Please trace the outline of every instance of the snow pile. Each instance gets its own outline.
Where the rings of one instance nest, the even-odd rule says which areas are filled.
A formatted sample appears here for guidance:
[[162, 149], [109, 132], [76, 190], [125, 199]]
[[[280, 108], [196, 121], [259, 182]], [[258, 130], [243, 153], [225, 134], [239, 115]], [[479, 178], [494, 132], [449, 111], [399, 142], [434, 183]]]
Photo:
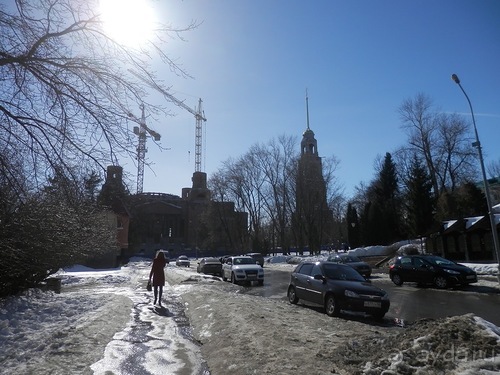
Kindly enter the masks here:
[[497, 373], [500, 369], [500, 337], [498, 328], [473, 315], [469, 314], [437, 320], [424, 320], [418, 321], [403, 331], [381, 338], [368, 338], [360, 340], [351, 340], [335, 350], [330, 354], [335, 364], [334, 369], [337, 373], [362, 374], [383, 374], [387, 375], [406, 374], [485, 374], [489, 371]]
[[462, 264], [468, 267], [473, 269], [478, 275], [498, 275], [499, 270], [498, 265], [499, 264], [488, 264], [468, 263], [461, 263], [463, 262], [459, 263]]
[[388, 256], [391, 251], [389, 247], [385, 246], [367, 246], [369, 247], [364, 247], [353, 249], [348, 251], [349, 254], [354, 255], [359, 257], [378, 256]]

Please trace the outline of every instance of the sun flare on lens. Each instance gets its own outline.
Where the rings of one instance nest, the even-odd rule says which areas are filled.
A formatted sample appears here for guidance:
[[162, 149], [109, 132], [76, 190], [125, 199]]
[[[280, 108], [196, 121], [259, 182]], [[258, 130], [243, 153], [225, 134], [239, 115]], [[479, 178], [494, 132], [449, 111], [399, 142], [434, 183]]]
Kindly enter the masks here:
[[127, 46], [136, 47], [147, 42], [153, 35], [154, 26], [156, 21], [154, 12], [147, 0], [100, 0], [100, 12], [104, 29], [107, 35], [116, 41]]

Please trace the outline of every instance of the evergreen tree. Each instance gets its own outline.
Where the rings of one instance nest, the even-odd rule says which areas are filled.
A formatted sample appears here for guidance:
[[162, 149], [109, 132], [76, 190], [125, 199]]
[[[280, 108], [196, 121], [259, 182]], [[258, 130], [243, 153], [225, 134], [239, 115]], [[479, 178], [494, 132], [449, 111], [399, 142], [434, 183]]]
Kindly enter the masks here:
[[402, 233], [401, 228], [402, 216], [401, 203], [396, 166], [390, 153], [386, 153], [382, 166], [378, 175], [378, 179], [373, 184], [372, 192], [373, 197], [372, 199], [374, 204], [371, 208], [371, 212], [368, 216], [369, 224], [373, 227], [377, 227], [379, 232], [372, 238], [377, 241], [371, 244], [387, 245], [401, 238]]
[[433, 213], [435, 208], [435, 204], [432, 192], [432, 181], [421, 161], [415, 155], [410, 167], [407, 185], [407, 190], [405, 196], [405, 202], [407, 215], [408, 235], [412, 238], [419, 236], [423, 236], [431, 227], [433, 223]]
[[443, 220], [464, 218], [465, 217], [486, 215], [488, 213], [488, 209], [484, 193], [473, 183], [468, 182], [462, 185], [453, 192], [446, 192], [442, 193], [438, 201], [436, 219], [441, 221]]
[[356, 208], [349, 202], [347, 209], [346, 218], [347, 227], [348, 241], [351, 248], [355, 248], [361, 245], [360, 237], [360, 233], [361, 229]]
[[93, 171], [91, 171], [89, 175], [86, 177], [84, 177], [84, 191], [85, 197], [89, 202], [94, 203], [96, 202], [98, 191], [98, 186], [102, 183], [102, 179], [97, 172]]
[[366, 225], [365, 237], [366, 245], [385, 245], [388, 241], [386, 240], [388, 228], [387, 218], [386, 218], [383, 206], [376, 200], [367, 205], [365, 215], [367, 224]]
[[443, 191], [445, 192], [441, 193], [437, 201], [436, 210], [436, 214], [435, 219], [440, 222], [444, 220], [454, 219], [458, 218], [456, 208], [457, 204], [455, 195], [447, 191]]
[[468, 182], [459, 187], [454, 193], [455, 193], [457, 205], [456, 204], [457, 211], [456, 213], [458, 217], [478, 216], [482, 215], [486, 215], [488, 212], [488, 208], [486, 198], [481, 189], [477, 187], [474, 183]]

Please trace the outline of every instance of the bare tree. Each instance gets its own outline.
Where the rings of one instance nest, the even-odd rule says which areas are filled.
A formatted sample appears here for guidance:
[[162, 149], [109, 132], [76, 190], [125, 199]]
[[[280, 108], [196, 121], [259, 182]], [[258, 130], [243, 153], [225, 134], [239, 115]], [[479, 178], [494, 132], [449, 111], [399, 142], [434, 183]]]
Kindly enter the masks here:
[[499, 159], [495, 161], [491, 161], [488, 165], [488, 173], [491, 178], [500, 177], [500, 159]]
[[[176, 35], [195, 26], [191, 25], [183, 29], [162, 26], [157, 31], [157, 36], [142, 50], [134, 50], [126, 47], [107, 36], [98, 12], [98, 0], [16, 0], [8, 5], [0, 5], [0, 165], [6, 181], [22, 194], [25, 187], [5, 161], [9, 153], [18, 153], [24, 156], [24, 172], [32, 177], [35, 183], [43, 182], [55, 165], [65, 168], [68, 173], [71, 165], [86, 163], [97, 165], [104, 169], [107, 164], [117, 163], [119, 156], [135, 158], [135, 148], [128, 124], [129, 114], [145, 101], [146, 93], [140, 78], [155, 81], [156, 77], [149, 67], [153, 58], [157, 58], [178, 75], [188, 75], [163, 52], [162, 45], [166, 35]], [[147, 108], [156, 113], [167, 113], [166, 108], [147, 103]]]
[[[191, 25], [184, 29], [160, 26], [154, 39], [141, 50], [127, 48], [104, 33], [103, 22], [98, 13], [99, 0], [16, 0], [0, 3], [0, 259], [1, 269], [0, 294], [5, 295], [35, 284], [62, 267], [81, 262], [95, 256], [116, 254], [117, 246], [115, 216], [105, 211], [95, 203], [95, 189], [99, 181], [99, 171], [128, 157], [135, 159], [135, 138], [129, 128], [129, 114], [142, 104], [154, 115], [170, 113], [165, 106], [155, 106], [146, 101], [145, 81], [161, 87], [162, 83], [150, 68], [152, 61], [161, 61], [175, 74], [187, 76], [163, 51], [162, 47], [166, 35], [177, 35], [196, 26]], [[96, 173], [83, 179], [82, 174], [92, 170]]]
[[297, 141], [296, 137], [281, 135], [277, 140], [273, 139], [265, 145], [255, 150], [262, 160], [261, 167], [263, 169], [266, 182], [266, 186], [264, 195], [265, 207], [270, 224], [270, 231], [268, 241], [273, 249], [275, 247], [290, 248], [290, 233], [292, 214], [295, 204], [295, 194], [292, 188], [295, 184], [296, 170], [297, 166], [296, 159], [297, 155], [296, 151]]
[[432, 151], [433, 147], [436, 142], [435, 128], [433, 124], [432, 101], [429, 97], [419, 92], [414, 99], [406, 99], [399, 108], [399, 113], [403, 123], [402, 128], [407, 131], [408, 139], [409, 149], [413, 149], [416, 154], [421, 156], [425, 162], [430, 175], [435, 195], [439, 196], [439, 188], [434, 158]]
[[[402, 122], [402, 127], [408, 135], [408, 145], [401, 148], [395, 153], [399, 166], [408, 166], [408, 162], [415, 155], [424, 161], [432, 183], [434, 195], [437, 199], [440, 194], [448, 189], [453, 190], [460, 184], [477, 176], [477, 171], [474, 166], [475, 153], [472, 147], [470, 128], [463, 118], [455, 114], [451, 115], [435, 112], [432, 100], [427, 96], [421, 93], [414, 98], [405, 100], [398, 109]], [[400, 175], [405, 174], [401, 170]]]
[[[314, 227], [317, 234], [314, 240], [320, 245], [332, 240], [332, 217], [326, 220], [324, 213], [334, 211], [338, 222], [342, 222], [342, 204], [343, 200], [342, 189], [335, 176], [335, 172], [339, 162], [335, 157], [326, 158], [322, 164], [321, 193], [326, 196], [325, 205], [331, 205], [336, 207], [317, 207], [310, 214], [309, 222], [302, 220], [297, 223], [297, 218], [306, 216], [297, 214], [296, 197], [297, 199], [298, 149], [297, 138], [283, 135], [266, 143], [254, 144], [248, 152], [236, 160], [231, 159], [225, 162], [222, 167], [211, 179], [211, 184], [224, 191], [219, 191], [213, 198], [223, 200], [234, 201], [238, 209], [247, 211], [249, 219], [249, 232], [254, 250], [265, 251], [279, 246], [285, 251], [293, 245], [301, 244], [301, 239], [296, 237], [296, 231], [291, 228], [295, 225]], [[338, 228], [339, 234], [342, 229]]]

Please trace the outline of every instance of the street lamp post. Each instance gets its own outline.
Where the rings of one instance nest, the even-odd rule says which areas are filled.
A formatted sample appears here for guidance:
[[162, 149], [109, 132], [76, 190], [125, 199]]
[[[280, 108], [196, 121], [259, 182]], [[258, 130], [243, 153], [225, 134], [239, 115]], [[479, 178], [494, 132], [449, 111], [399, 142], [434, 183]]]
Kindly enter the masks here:
[[492, 204], [489, 186], [485, 170], [484, 163], [481, 146], [476, 125], [475, 120], [473, 109], [469, 98], [462, 86], [458, 77], [456, 74], [452, 74], [452, 80], [458, 85], [465, 96], [468, 102], [470, 108], [474, 129], [476, 141], [472, 145], [477, 148], [480, 161], [485, 193], [488, 207], [488, 212], [490, 221], [495, 252], [498, 264], [498, 272], [497, 277], [500, 284], [500, 248], [498, 235], [496, 225], [494, 214], [492, 210], [493, 205]]

